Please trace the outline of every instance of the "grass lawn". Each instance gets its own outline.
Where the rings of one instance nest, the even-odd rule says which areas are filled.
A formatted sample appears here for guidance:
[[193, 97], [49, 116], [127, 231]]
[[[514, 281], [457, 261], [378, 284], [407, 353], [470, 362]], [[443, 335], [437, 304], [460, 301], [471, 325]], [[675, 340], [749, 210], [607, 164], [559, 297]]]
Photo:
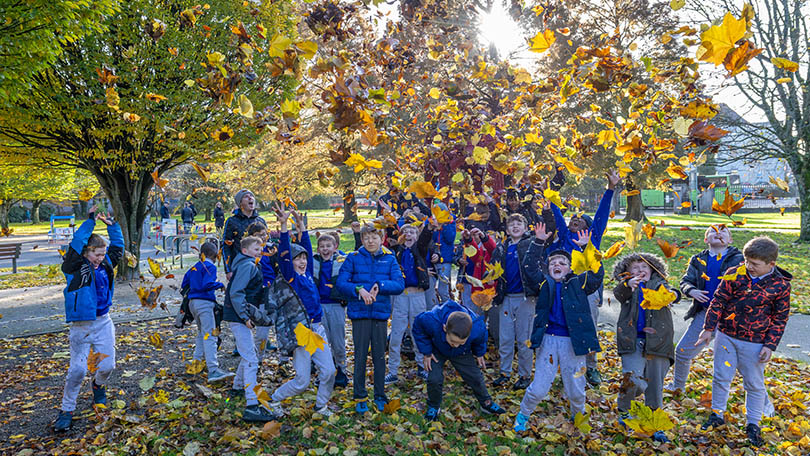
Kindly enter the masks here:
[[[771, 228], [800, 230], [800, 214], [797, 212], [786, 212], [783, 216], [778, 213], [761, 213], [739, 214], [734, 214], [734, 220], [740, 221], [747, 218], [746, 224], [740, 228], [747, 228], [766, 229]], [[731, 221], [724, 215], [714, 213], [709, 214], [700, 214], [693, 217], [686, 215], [653, 215], [647, 217], [652, 221], [657, 222], [662, 219], [666, 225], [687, 226], [699, 226], [706, 227], [712, 224], [717, 224], [724, 223], [731, 226]]]
[[0, 268], [0, 290], [19, 288], [26, 288], [40, 286], [46, 286], [64, 284], [65, 280], [58, 263], [51, 265], [42, 265], [22, 267], [17, 268], [18, 274], [11, 274], [12, 268]]

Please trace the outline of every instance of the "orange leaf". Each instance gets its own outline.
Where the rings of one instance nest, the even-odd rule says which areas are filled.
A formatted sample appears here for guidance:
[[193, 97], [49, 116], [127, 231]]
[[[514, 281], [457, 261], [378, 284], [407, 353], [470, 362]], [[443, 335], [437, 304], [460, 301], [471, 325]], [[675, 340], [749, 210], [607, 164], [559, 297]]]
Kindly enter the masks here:
[[642, 229], [648, 239], [652, 239], [654, 236], [656, 232], [656, 226], [650, 223], [648, 223], [642, 227]]
[[744, 203], [744, 197], [739, 200], [734, 200], [733, 196], [729, 192], [728, 187], [725, 191], [725, 197], [723, 203], [719, 204], [715, 199], [712, 204], [712, 210], [726, 215], [730, 216], [743, 207]]
[[680, 248], [676, 245], [671, 244], [661, 239], [657, 239], [657, 243], [664, 254], [666, 258], [673, 258], [678, 252]]
[[612, 258], [618, 255], [622, 251], [625, 246], [625, 241], [616, 241], [603, 255], [603, 259], [607, 259]]
[[496, 293], [495, 287], [485, 288], [485, 289], [473, 292], [471, 298], [472, 302], [481, 309], [485, 311], [489, 310], [491, 307], [493, 299]]
[[158, 176], [157, 171], [158, 170], [156, 170], [151, 173], [150, 174], [153, 179], [154, 183], [162, 189], [169, 183], [168, 179], [165, 179]]

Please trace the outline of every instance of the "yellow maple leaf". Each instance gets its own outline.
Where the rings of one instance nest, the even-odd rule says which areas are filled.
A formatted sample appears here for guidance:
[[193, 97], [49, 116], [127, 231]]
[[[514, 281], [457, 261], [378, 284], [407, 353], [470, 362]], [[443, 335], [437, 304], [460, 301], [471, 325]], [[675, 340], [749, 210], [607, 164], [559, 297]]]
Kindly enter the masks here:
[[675, 427], [669, 416], [663, 409], [659, 408], [654, 411], [649, 407], [637, 401], [633, 401], [629, 413], [634, 417], [624, 421], [627, 426], [640, 434], [648, 437], [658, 431], [665, 431]]
[[544, 198], [561, 208], [563, 205], [559, 192], [548, 188], [543, 191]]
[[644, 299], [640, 305], [642, 308], [650, 310], [656, 310], [661, 309], [667, 306], [675, 300], [677, 296], [676, 294], [668, 289], [662, 283], [657, 290], [645, 289], [643, 294]]
[[431, 88], [428, 94], [431, 98], [436, 99], [440, 98], [441, 90], [435, 87], [433, 88]]
[[290, 118], [294, 119], [298, 117], [299, 112], [301, 108], [300, 103], [296, 100], [285, 99], [280, 105], [280, 109], [284, 118]]
[[437, 191], [432, 183], [424, 181], [416, 181], [411, 184], [408, 188], [408, 192], [414, 193], [416, 197], [421, 199], [428, 198], [436, 198], [443, 199], [444, 196], [446, 196], [446, 190], [442, 188], [442, 191]]
[[541, 53], [547, 51], [552, 44], [556, 41], [556, 37], [554, 31], [548, 29], [539, 33], [531, 40], [530, 45], [530, 50], [534, 52]]
[[739, 275], [743, 275], [747, 273], [747, 269], [745, 264], [741, 264], [734, 272], [717, 277], [720, 280], [734, 281]]
[[574, 426], [578, 429], [584, 434], [588, 434], [592, 430], [592, 426], [588, 423], [589, 419], [589, 414], [583, 414], [582, 412], [578, 412], [574, 418]]
[[284, 51], [289, 48], [292, 43], [292, 39], [284, 35], [276, 34], [271, 41], [269, 46], [268, 53], [271, 57], [281, 57], [284, 55]]
[[366, 169], [377, 168], [382, 168], [382, 163], [377, 160], [368, 160], [360, 154], [355, 153], [351, 153], [348, 159], [344, 163], [349, 167], [353, 167], [353, 172], [358, 173]]
[[571, 268], [574, 273], [578, 275], [588, 271], [595, 273], [598, 272], [601, 266], [602, 253], [589, 241], [584, 250], [582, 252], [575, 250], [571, 252]]
[[725, 196], [724, 200], [722, 204], [718, 203], [716, 199], [713, 200], [712, 206], [712, 210], [726, 215], [730, 217], [732, 215], [738, 210], [744, 206], [744, 197], [736, 201], [730, 193], [727, 187], [725, 191]]
[[480, 165], [485, 165], [489, 160], [491, 155], [489, 150], [483, 147], [476, 146], [473, 151], [472, 157], [474, 162]]
[[294, 331], [296, 336], [297, 342], [300, 346], [304, 347], [307, 352], [311, 355], [315, 353], [316, 350], [324, 348], [324, 341], [322, 337], [299, 322]]
[[603, 259], [607, 259], [612, 258], [618, 255], [622, 251], [626, 244], [624, 241], [616, 241], [603, 255]]
[[185, 365], [185, 372], [190, 375], [196, 375], [200, 373], [204, 369], [206, 365], [204, 360], [193, 360]]
[[642, 233], [642, 224], [637, 221], [630, 221], [627, 227], [625, 227], [625, 245], [631, 249], [635, 249], [641, 239]]
[[795, 72], [799, 69], [799, 64], [793, 61], [787, 59], [775, 57], [770, 59], [771, 63], [778, 68], [783, 69], [790, 72]]
[[723, 64], [729, 51], [735, 47], [736, 42], [744, 37], [746, 32], [746, 21], [743, 19], [737, 19], [728, 11], [724, 17], [722, 24], [713, 26], [701, 34], [702, 45], [698, 52], [698, 56], [699, 60], [705, 61], [713, 63], [717, 66]]
[[684, 179], [684, 180], [688, 179], [688, 175], [684, 171], [683, 167], [672, 162], [671, 161], [666, 170], [669, 175], [672, 179]]
[[161, 349], [163, 346], [164, 341], [163, 340], [159, 334], [155, 333], [154, 333], [149, 336], [149, 340], [150, 344], [154, 346], [157, 349]]
[[165, 274], [165, 270], [159, 263], [149, 257], [148, 260], [149, 268], [151, 273], [155, 278], [159, 278]]
[[494, 281], [503, 276], [504, 270], [500, 262], [497, 262], [493, 264], [485, 263], [486, 273], [482, 281], [485, 283], [489, 283]]
[[438, 205], [433, 205], [431, 208], [431, 212], [435, 219], [438, 224], [444, 224], [453, 222], [453, 217], [449, 211], [441, 209]]

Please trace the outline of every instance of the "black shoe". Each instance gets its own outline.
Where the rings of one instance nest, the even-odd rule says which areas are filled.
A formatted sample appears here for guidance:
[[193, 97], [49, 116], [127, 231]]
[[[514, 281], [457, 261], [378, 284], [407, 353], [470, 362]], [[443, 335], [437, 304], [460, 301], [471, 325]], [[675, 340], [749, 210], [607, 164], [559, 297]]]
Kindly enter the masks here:
[[256, 405], [252, 405], [246, 407], [243, 413], [242, 421], [249, 422], [262, 422], [277, 421], [278, 417], [263, 407]]
[[587, 368], [585, 376], [587, 382], [590, 386], [595, 387], [599, 386], [602, 382], [601, 375], [596, 368]]
[[348, 378], [347, 376], [340, 367], [338, 367], [335, 379], [334, 388], [344, 388], [348, 386]]
[[513, 386], [513, 390], [525, 390], [531, 383], [531, 378], [525, 377], [521, 377]]
[[505, 413], [505, 410], [500, 407], [500, 406], [490, 399], [487, 404], [481, 404], [481, 409], [484, 414], [493, 415], [499, 415]]
[[706, 430], [711, 427], [716, 428], [720, 426], [725, 425], [725, 422], [723, 418], [714, 412], [712, 412], [708, 419], [705, 421], [701, 427], [702, 430]]
[[54, 423], [54, 432], [62, 432], [66, 431], [70, 429], [72, 425], [73, 412], [60, 411]]
[[235, 357], [241, 356], [240, 355], [237, 348], [234, 348], [233, 352], [230, 354]]
[[229, 394], [231, 398], [235, 399], [239, 398], [244, 397], [245, 393], [244, 389], [236, 389], [232, 388], [229, 390]]
[[748, 439], [752, 446], [759, 447], [763, 445], [763, 440], [761, 434], [760, 427], [753, 423], [749, 423], [746, 427], [746, 432]]
[[504, 385], [509, 382], [510, 378], [509, 377], [502, 374], [496, 379], [496, 380], [492, 382], [492, 386], [495, 387], [500, 387]]

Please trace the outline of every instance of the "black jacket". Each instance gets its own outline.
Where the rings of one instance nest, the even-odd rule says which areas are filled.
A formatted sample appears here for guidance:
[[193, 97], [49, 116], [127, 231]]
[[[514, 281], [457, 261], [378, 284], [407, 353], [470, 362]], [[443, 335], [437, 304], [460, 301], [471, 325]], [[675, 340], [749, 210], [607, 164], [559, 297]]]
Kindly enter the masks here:
[[239, 244], [243, 236], [245, 236], [248, 226], [253, 223], [258, 221], [265, 223], [264, 219], [258, 215], [258, 211], [254, 210], [253, 214], [249, 216], [244, 215], [240, 209], [236, 209], [231, 217], [226, 220], [223, 232], [222, 253], [225, 272], [231, 272], [231, 263], [236, 254], [240, 252]]
[[170, 218], [170, 212], [168, 207], [164, 205], [165, 206], [161, 206], [160, 211], [160, 215], [162, 219], [166, 219]]
[[181, 218], [183, 223], [186, 224], [190, 224], [194, 222], [194, 211], [189, 207], [184, 207], [181, 212]]
[[[430, 248], [432, 243], [432, 237], [433, 233], [428, 226], [423, 227], [418, 239], [414, 244], [411, 249], [414, 260], [418, 282], [418, 287], [426, 291], [430, 287], [429, 280], [427, 258], [430, 252]], [[402, 261], [402, 256], [405, 249], [404, 245], [398, 244], [390, 247], [396, 257], [397, 261], [401, 269]]]
[[[517, 244], [518, 259], [519, 264], [523, 264], [530, 245], [534, 242], [536, 243], [535, 238], [528, 230]], [[492, 255], [490, 263], [493, 264], [500, 263], [504, 270], [506, 269], [505, 257], [508, 244], [511, 243], [511, 239], [507, 237], [507, 239], [499, 243]], [[537, 297], [539, 290], [536, 283], [533, 285], [526, 275], [525, 268], [520, 267], [520, 275], [526, 296]], [[496, 289], [497, 293], [494, 299], [495, 305], [500, 305], [503, 301], [506, 295], [506, 274], [504, 273], [497, 281]]]
[[[695, 255], [691, 258], [687, 269], [680, 281], [680, 289], [684, 297], [688, 297], [690, 291], [696, 289], [701, 290], [705, 290], [706, 280], [702, 277], [706, 274], [707, 268], [707, 262], [709, 255], [709, 250], [707, 249]], [[722, 259], [720, 269], [721, 275], [730, 268], [735, 267], [744, 262], [744, 258], [742, 252], [733, 246], [729, 246], [725, 256]], [[692, 303], [684, 318], [687, 320], [695, 317], [705, 306], [692, 298]]]
[[223, 227], [225, 222], [224, 210], [218, 207], [215, 207], [213, 211], [213, 215], [215, 220], [215, 227], [217, 228], [221, 228]]

